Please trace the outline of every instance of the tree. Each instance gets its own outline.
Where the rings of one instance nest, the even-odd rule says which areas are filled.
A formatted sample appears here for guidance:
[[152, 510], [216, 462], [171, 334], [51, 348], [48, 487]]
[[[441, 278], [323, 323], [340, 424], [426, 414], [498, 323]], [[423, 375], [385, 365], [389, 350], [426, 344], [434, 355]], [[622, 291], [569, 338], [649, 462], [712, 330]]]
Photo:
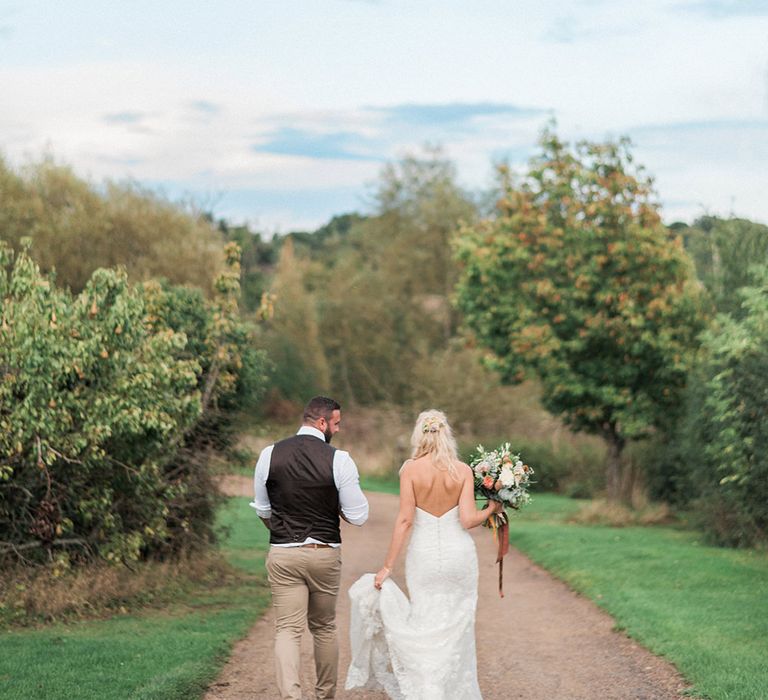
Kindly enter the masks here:
[[458, 304], [466, 316], [467, 325], [490, 352], [487, 361], [499, 371], [505, 381], [520, 382], [531, 371], [541, 378], [543, 406], [564, 419], [574, 430], [598, 434], [606, 440], [608, 449], [607, 492], [612, 500], [629, 496], [622, 487], [621, 456], [627, 441], [643, 437], [664, 426], [678, 410], [702, 317], [692, 266], [679, 241], [662, 226], [652, 197], [651, 182], [632, 162], [629, 142], [580, 143], [573, 150], [548, 129], [541, 138], [541, 153], [532, 160], [527, 177], [516, 185], [508, 169], [501, 168], [502, 192], [496, 217], [463, 229], [457, 240], [456, 254], [463, 268], [457, 291]]
[[257, 312], [262, 302], [263, 295], [268, 289], [270, 276], [276, 263], [280, 245], [279, 239], [276, 235], [269, 240], [264, 240], [259, 232], [251, 230], [248, 225], [230, 225], [226, 220], [220, 219], [217, 224], [218, 229], [227, 241], [237, 243], [241, 250], [241, 304], [244, 311], [251, 312]]
[[458, 319], [449, 302], [457, 277], [457, 269], [452, 256], [451, 242], [459, 226], [476, 220], [478, 210], [469, 195], [458, 186], [455, 168], [439, 148], [426, 147], [422, 157], [408, 156], [397, 163], [389, 164], [383, 168], [375, 198], [379, 215], [368, 222], [368, 234], [371, 241], [380, 247], [379, 264], [386, 279], [398, 279], [399, 291], [405, 302], [414, 305], [440, 323], [437, 334], [432, 340], [433, 347], [442, 347], [457, 329]]
[[449, 245], [462, 220], [473, 221], [477, 213], [470, 197], [457, 185], [454, 167], [439, 150], [429, 149], [422, 155], [408, 157], [383, 169], [375, 194], [376, 210], [369, 218], [351, 220], [349, 230], [343, 230], [338, 222], [336, 235], [328, 235], [327, 244], [318, 253], [306, 279], [307, 287], [317, 298], [322, 343], [330, 360], [333, 387], [338, 387], [345, 399], [366, 403], [385, 401], [402, 405], [408, 403], [413, 392], [414, 372], [423, 360], [445, 346], [457, 327], [457, 315], [449, 302], [457, 274]]
[[718, 217], [706, 216], [698, 219], [691, 226], [676, 224], [671, 227], [682, 239], [695, 264], [698, 277], [706, 287], [718, 312], [741, 316], [745, 311], [739, 289], [754, 283], [751, 270], [755, 264], [768, 264], [768, 226], [744, 219], [736, 218], [723, 219]]
[[132, 282], [162, 277], [175, 284], [193, 284], [210, 292], [212, 279], [221, 268], [223, 242], [221, 235], [205, 217], [133, 182], [116, 183], [108, 182], [100, 187], [80, 178], [69, 168], [47, 159], [23, 169], [21, 174], [12, 173], [0, 160], [0, 237], [19, 252], [23, 237], [31, 238], [31, 254], [44, 273], [55, 270], [57, 283], [76, 293], [84, 288], [94, 270], [103, 267], [124, 266]]
[[87, 558], [97, 554], [110, 560], [135, 559], [149, 548], [160, 546], [169, 536], [166, 503], [184, 491], [184, 483], [164, 479], [163, 467], [200, 415], [200, 397], [196, 387], [200, 367], [196, 360], [177, 357], [187, 341], [183, 335], [166, 329], [156, 332], [146, 323], [146, 302], [142, 288], [129, 286], [125, 270], [97, 270], [78, 297], [55, 287], [24, 252], [14, 258], [6, 244], [0, 244], [0, 296], [3, 300], [0, 351], [0, 366], [3, 376], [0, 393], [0, 559], [11, 554], [25, 561], [60, 552], [63, 561]]
[[268, 325], [265, 335], [265, 344], [269, 355], [276, 365], [271, 378], [273, 383], [283, 397], [301, 404], [305, 402], [308, 396], [328, 391], [330, 382], [328, 362], [320, 340], [317, 313], [318, 300], [306, 290], [305, 280], [308, 263], [295, 255], [292, 241], [288, 240], [283, 243], [277, 268], [271, 289], [274, 300], [274, 315]]

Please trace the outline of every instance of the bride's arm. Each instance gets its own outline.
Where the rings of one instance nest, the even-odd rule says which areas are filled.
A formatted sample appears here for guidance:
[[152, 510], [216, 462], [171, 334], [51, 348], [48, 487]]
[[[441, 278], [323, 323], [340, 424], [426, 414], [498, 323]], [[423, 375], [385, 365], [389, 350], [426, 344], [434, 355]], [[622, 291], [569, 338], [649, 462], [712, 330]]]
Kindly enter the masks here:
[[374, 585], [379, 590], [383, 581], [389, 577], [402, 548], [407, 535], [412, 526], [415, 512], [415, 498], [412, 479], [409, 469], [405, 468], [401, 471], [400, 480], [400, 500], [399, 511], [395, 522], [390, 544], [383, 567], [376, 573]]
[[488, 502], [487, 507], [482, 510], [478, 511], [476, 507], [474, 495], [474, 481], [471, 470], [468, 465], [462, 464], [462, 472], [463, 480], [459, 503], [459, 516], [462, 526], [466, 529], [471, 529], [485, 522], [491, 514], [496, 513], [502, 510], [502, 506], [499, 502], [491, 500]]

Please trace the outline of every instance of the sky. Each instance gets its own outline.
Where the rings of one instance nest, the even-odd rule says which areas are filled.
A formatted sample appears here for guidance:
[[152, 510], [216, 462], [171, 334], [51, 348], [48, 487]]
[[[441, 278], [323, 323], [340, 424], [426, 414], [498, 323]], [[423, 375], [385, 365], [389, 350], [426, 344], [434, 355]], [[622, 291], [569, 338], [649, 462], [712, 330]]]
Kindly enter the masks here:
[[220, 217], [270, 233], [315, 228], [339, 213], [371, 210], [371, 194], [384, 164], [421, 151], [425, 144], [439, 145], [456, 165], [460, 185], [478, 193], [494, 184], [494, 164], [505, 160], [522, 173], [543, 127], [554, 118], [561, 138], [599, 140], [630, 136], [635, 157], [654, 178], [664, 221], [690, 221], [704, 214], [744, 216], [768, 224], [768, 0], [112, 0], [0, 0], [0, 155], [17, 168], [48, 154], [93, 181], [133, 179], [174, 199], [188, 200]]

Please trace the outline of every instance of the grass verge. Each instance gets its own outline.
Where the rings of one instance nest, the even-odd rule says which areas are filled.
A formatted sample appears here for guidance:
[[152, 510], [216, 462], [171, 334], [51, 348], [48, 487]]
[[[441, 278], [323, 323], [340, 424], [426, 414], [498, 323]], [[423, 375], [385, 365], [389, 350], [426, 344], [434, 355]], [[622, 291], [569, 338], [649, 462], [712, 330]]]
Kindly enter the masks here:
[[618, 627], [654, 652], [667, 657], [694, 686], [691, 693], [717, 700], [751, 700], [768, 697], [768, 557], [763, 551], [722, 549], [705, 545], [698, 533], [665, 527], [608, 527], [584, 525], [567, 522], [579, 509], [582, 503], [560, 496], [540, 494], [527, 510], [512, 518], [511, 543], [581, 593], [588, 596], [613, 616]]
[[0, 636], [0, 697], [15, 700], [58, 700], [65, 698], [112, 700], [140, 699], [177, 700], [199, 697], [215, 677], [233, 642], [244, 635], [268, 604], [269, 596], [263, 574], [263, 563], [268, 541], [267, 533], [247, 504], [247, 499], [230, 499], [220, 513], [221, 523], [229, 529], [222, 549], [227, 559], [240, 573], [222, 585], [188, 590], [162, 611], [152, 610], [98, 621], [53, 625], [42, 629], [11, 631]]
[[387, 493], [397, 495], [399, 494], [399, 478], [395, 475], [387, 475], [367, 474], [364, 473], [360, 475], [361, 488], [364, 490]]

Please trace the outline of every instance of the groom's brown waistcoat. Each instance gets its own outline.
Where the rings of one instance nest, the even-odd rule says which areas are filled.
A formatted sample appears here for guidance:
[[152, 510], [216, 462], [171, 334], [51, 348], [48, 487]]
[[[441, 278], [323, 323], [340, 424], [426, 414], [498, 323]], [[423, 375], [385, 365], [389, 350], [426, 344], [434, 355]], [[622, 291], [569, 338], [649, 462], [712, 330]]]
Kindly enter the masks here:
[[302, 434], [290, 437], [275, 444], [272, 452], [266, 486], [271, 506], [270, 544], [285, 544], [302, 542], [308, 537], [327, 543], [341, 543], [339, 523], [339, 497], [333, 474], [333, 464], [335, 449], [317, 437]]

